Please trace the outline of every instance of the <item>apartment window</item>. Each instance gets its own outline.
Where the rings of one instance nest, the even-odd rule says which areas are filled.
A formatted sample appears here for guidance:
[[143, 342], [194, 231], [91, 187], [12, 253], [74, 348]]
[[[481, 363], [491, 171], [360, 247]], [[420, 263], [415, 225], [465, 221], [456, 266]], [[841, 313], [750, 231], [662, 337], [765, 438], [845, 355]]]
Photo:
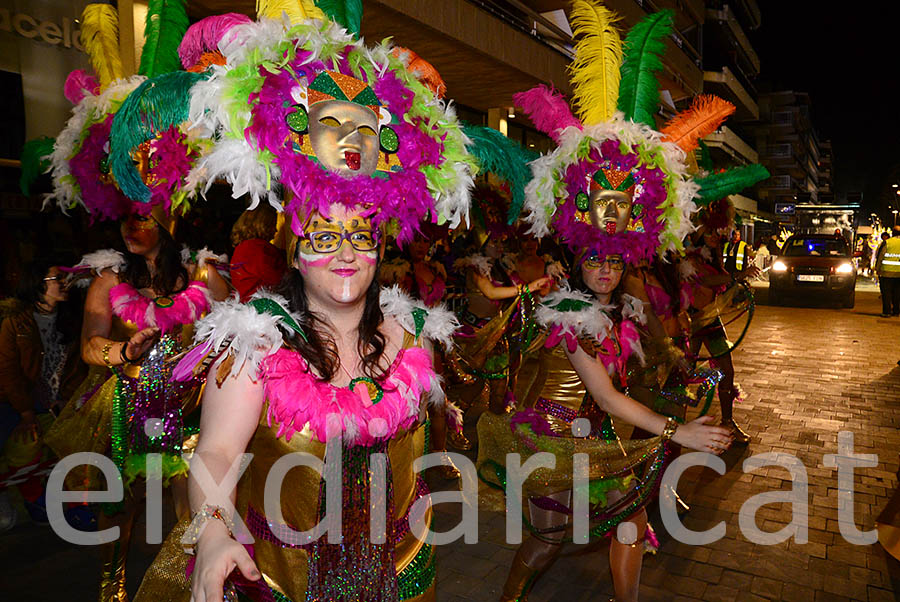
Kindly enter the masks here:
[[779, 189], [787, 189], [791, 187], [791, 179], [789, 175], [777, 175], [779, 176], [774, 176], [769, 179], [768, 182], [770, 188]]
[[783, 158], [790, 157], [792, 154], [791, 144], [770, 144], [768, 147], [768, 156], [775, 158]]
[[775, 125], [791, 125], [793, 122], [793, 115], [791, 111], [780, 111], [774, 113], [773, 117]]

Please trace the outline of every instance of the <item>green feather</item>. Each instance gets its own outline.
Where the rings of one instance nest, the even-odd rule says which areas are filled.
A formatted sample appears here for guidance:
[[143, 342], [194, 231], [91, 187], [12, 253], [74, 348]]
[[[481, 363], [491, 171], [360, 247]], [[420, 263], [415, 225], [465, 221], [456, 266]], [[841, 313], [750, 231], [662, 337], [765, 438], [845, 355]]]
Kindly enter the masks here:
[[144, 33], [145, 41], [141, 56], [141, 60], [138, 73], [151, 78], [166, 73], [182, 69], [177, 49], [184, 36], [189, 24], [186, 8], [185, 0], [149, 0]]
[[178, 71], [164, 74], [145, 81], [129, 95], [115, 114], [110, 135], [110, 165], [117, 183], [124, 194], [135, 201], [146, 203], [150, 202], [151, 191], [144, 183], [131, 158], [131, 153], [138, 145], [187, 120], [191, 88], [196, 82], [209, 77], [210, 73], [196, 73]]
[[624, 42], [623, 61], [621, 68], [621, 80], [617, 107], [627, 119], [656, 128], [654, 117], [659, 105], [659, 84], [655, 74], [663, 68], [661, 57], [665, 50], [665, 39], [671, 32], [674, 15], [673, 11], [666, 9], [650, 15], [639, 22], [630, 30]]
[[713, 202], [729, 195], [736, 194], [768, 178], [770, 174], [764, 166], [757, 164], [752, 164], [745, 166], [732, 168], [724, 172], [713, 174], [707, 177], [693, 180], [700, 186], [697, 203], [700, 206], [706, 206]]
[[534, 153], [523, 148], [517, 143], [496, 130], [481, 126], [464, 125], [463, 132], [473, 143], [467, 148], [477, 159], [479, 166], [479, 172], [491, 173], [503, 179], [509, 184], [512, 195], [508, 216], [508, 223], [514, 223], [521, 212], [525, 195], [524, 190], [533, 175], [527, 164]]
[[709, 147], [703, 140], [699, 140], [698, 143], [699, 147], [696, 152], [697, 154], [697, 162], [699, 167], [709, 173], [713, 172], [714, 166]]
[[49, 158], [53, 150], [55, 139], [44, 136], [27, 141], [23, 146], [20, 158], [21, 166], [20, 188], [22, 193], [26, 196], [30, 196], [30, 188], [36, 179], [49, 168], [50, 162]]
[[265, 297], [251, 300], [248, 304], [254, 308], [258, 314], [267, 314], [282, 318], [283, 322], [286, 326], [299, 334], [304, 340], [308, 342], [307, 336], [301, 327], [285, 308], [272, 299]]
[[362, 0], [316, 0], [315, 4], [331, 19], [358, 37], [360, 36], [361, 22], [363, 11]]

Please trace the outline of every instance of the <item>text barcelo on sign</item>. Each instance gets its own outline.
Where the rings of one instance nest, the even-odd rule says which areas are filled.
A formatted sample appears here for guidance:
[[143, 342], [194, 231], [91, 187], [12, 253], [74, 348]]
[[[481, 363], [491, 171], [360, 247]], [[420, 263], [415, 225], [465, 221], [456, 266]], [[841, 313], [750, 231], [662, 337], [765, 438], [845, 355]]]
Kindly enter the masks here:
[[6, 9], [0, 9], [0, 31], [5, 31], [16, 34], [29, 39], [39, 39], [46, 43], [53, 45], [61, 44], [67, 48], [73, 47], [82, 51], [80, 40], [80, 29], [76, 22], [63, 16], [60, 25], [50, 20], [44, 20], [40, 21], [25, 13], [13, 13]]

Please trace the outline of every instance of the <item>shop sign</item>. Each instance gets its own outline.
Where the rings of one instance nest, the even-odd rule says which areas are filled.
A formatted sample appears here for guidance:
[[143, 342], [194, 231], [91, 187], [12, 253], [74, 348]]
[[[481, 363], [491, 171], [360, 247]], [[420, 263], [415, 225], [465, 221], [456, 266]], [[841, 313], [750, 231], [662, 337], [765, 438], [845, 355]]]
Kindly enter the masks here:
[[6, 9], [0, 9], [0, 31], [7, 31], [28, 39], [38, 39], [50, 45], [62, 45], [67, 48], [75, 48], [82, 51], [80, 40], [80, 29], [76, 21], [63, 17], [60, 25], [51, 20], [38, 20], [25, 13], [13, 13]]

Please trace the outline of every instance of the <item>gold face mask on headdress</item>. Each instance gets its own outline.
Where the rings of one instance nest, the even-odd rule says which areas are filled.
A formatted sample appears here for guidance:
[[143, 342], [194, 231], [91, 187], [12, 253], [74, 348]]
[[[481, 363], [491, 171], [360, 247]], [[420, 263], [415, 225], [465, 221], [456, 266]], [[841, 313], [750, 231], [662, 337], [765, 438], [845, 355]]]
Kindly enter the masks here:
[[325, 169], [345, 176], [372, 175], [377, 171], [390, 173], [402, 169], [397, 153], [399, 146], [398, 136], [390, 126], [391, 116], [368, 85], [363, 81], [340, 73], [327, 71], [319, 74], [311, 85], [304, 76], [290, 94], [296, 104], [286, 118], [295, 151], [315, 159]]
[[346, 101], [328, 100], [313, 104], [309, 110], [309, 141], [316, 156], [321, 164], [328, 169], [346, 175], [372, 175], [379, 164], [378, 118], [372, 110], [365, 106]]
[[609, 234], [618, 234], [626, 231], [630, 222], [633, 202], [632, 193], [613, 190], [596, 189], [591, 191], [590, 198], [590, 220], [594, 227], [603, 230]]
[[589, 194], [581, 191], [576, 198], [576, 218], [592, 225], [610, 235], [623, 233], [640, 225], [631, 223], [635, 185], [633, 177], [630, 172], [624, 172], [610, 168], [603, 168], [596, 171], [590, 178], [588, 184]]

